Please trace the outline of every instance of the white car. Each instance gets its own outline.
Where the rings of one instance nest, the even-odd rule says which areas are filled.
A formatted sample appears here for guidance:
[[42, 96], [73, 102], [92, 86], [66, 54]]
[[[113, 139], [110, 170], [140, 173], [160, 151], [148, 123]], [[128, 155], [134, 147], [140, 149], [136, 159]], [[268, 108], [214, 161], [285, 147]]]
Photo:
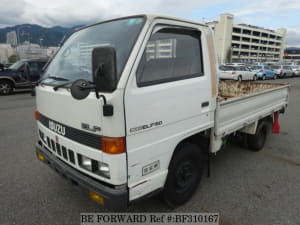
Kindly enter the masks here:
[[275, 71], [275, 72], [280, 78], [291, 77], [292, 77], [294, 73], [293, 72], [292, 67], [288, 65], [273, 65], [272, 64], [271, 69]]
[[251, 71], [251, 69], [245, 66], [230, 66], [224, 65], [226, 66], [221, 66], [219, 67], [220, 71], [220, 79], [227, 80], [235, 80], [239, 81], [246, 80], [257, 80], [257, 76], [256, 73]]
[[300, 66], [298, 65], [296, 66], [291, 66], [293, 71], [294, 76], [300, 76]]

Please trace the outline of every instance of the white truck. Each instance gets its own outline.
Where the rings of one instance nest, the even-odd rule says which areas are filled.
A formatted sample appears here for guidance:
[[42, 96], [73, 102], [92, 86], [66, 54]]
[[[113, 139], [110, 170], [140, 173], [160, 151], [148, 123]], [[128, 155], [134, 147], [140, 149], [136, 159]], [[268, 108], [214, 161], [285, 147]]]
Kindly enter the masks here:
[[255, 151], [263, 148], [270, 127], [278, 125], [278, 113], [284, 111], [288, 103], [289, 85], [249, 82], [219, 81], [218, 72], [212, 31], [205, 24], [171, 17], [152, 15], [140, 15], [106, 21], [79, 29], [68, 38], [55, 56], [46, 67], [42, 78], [36, 87], [36, 116], [39, 140], [36, 145], [36, 157], [88, 191], [90, 197], [106, 207], [117, 210], [125, 208], [134, 201], [159, 192], [168, 204], [175, 207], [184, 203], [191, 198], [199, 183], [209, 156], [219, 151], [228, 137], [240, 138], [247, 147]]

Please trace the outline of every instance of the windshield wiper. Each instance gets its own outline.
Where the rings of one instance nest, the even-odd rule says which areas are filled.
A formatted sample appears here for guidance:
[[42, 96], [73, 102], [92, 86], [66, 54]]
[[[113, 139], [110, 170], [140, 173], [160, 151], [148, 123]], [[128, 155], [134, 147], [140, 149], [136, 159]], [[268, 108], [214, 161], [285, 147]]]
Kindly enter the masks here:
[[43, 81], [50, 78], [51, 79], [58, 81], [70, 81], [67, 79], [62, 77], [56, 76], [48, 76], [43, 78], [39, 80], [38, 80], [37, 84], [38, 84]]
[[[66, 87], [65, 86], [70, 84], [74, 82], [65, 82], [67, 83], [60, 84], [53, 87], [53, 90], [56, 91], [60, 88], [62, 87]], [[67, 79], [66, 78], [66, 80], [67, 80]]]
[[56, 76], [49, 76], [45, 78], [45, 79], [49, 78], [57, 81], [70, 81], [67, 79], [62, 77]]

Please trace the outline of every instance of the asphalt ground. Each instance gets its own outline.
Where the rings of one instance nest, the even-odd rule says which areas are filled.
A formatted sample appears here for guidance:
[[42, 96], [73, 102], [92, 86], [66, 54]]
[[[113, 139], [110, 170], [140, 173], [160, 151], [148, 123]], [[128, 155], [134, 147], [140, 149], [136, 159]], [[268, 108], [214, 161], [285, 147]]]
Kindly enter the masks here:
[[[255, 153], [241, 148], [235, 145], [230, 145], [225, 149], [219, 152], [212, 160], [211, 178], [204, 177], [196, 193], [190, 201], [181, 207], [172, 210], [167, 207], [156, 197], [138, 202], [128, 208], [128, 212], [220, 212], [221, 224], [226, 225], [300, 225], [300, 140], [299, 136], [300, 126], [300, 78], [291, 78], [274, 82], [288, 82], [292, 85], [289, 106], [285, 114], [280, 116], [281, 133], [270, 136], [263, 151]], [[33, 116], [33, 112], [35, 108], [35, 98], [31, 97], [29, 92], [19, 92], [9, 96], [0, 96], [0, 224], [33, 225], [55, 224], [59, 225], [68, 224], [79, 224], [80, 213], [87, 212], [108, 212], [89, 198], [87, 193], [57, 174], [44, 164], [36, 159], [34, 146], [37, 139], [35, 122]]]

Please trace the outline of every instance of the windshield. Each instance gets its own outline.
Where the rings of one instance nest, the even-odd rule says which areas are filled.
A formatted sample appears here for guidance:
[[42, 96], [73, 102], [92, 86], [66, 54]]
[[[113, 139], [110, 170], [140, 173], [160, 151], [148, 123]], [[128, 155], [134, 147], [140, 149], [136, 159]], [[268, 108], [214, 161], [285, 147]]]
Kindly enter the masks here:
[[235, 71], [235, 68], [230, 66], [220, 66], [220, 70], [225, 71]]
[[271, 66], [272, 69], [280, 69], [282, 67], [280, 66]]
[[61, 84], [63, 80], [47, 79], [47, 77], [60, 77], [70, 81], [74, 81], [78, 79], [83, 79], [93, 81], [92, 74], [92, 56], [91, 56], [93, 48], [104, 46], [111, 46], [115, 48], [117, 61], [117, 72], [119, 79], [131, 50], [142, 27], [144, 21], [143, 17], [136, 17], [134, 18], [128, 18], [106, 22], [91, 26], [78, 31], [71, 35], [61, 48], [46, 70], [43, 76], [43, 83]]
[[9, 69], [14, 70], [18, 70], [24, 63], [22, 61], [18, 61], [16, 62], [9, 67]]
[[251, 66], [251, 69], [254, 70], [259, 70], [263, 68], [260, 66]]

